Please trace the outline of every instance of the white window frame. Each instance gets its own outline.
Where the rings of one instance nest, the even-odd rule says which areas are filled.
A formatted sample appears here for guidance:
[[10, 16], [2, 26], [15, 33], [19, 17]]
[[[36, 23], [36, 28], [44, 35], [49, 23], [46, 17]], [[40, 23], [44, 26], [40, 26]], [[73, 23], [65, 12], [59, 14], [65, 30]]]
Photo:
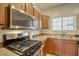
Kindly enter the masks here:
[[[62, 20], [62, 26], [61, 24], [62, 29], [60, 30], [53, 30], [53, 19], [55, 18], [59, 18], [61, 17], [53, 17], [52, 20], [52, 31], [56, 32], [55, 31], [57, 32], [62, 31], [70, 31], [68, 32], [76, 31], [76, 16], [72, 16], [74, 17], [74, 24], [73, 22], [74, 26], [73, 24], [74, 29], [72, 30], [63, 30], [63, 21], [64, 15], [62, 18], [61, 16]], [[64, 16], [66, 17], [72, 17], [70, 16]]]
[[60, 18], [62, 17], [53, 17], [52, 20], [52, 31], [63, 31], [61, 30], [53, 30], [53, 19]]

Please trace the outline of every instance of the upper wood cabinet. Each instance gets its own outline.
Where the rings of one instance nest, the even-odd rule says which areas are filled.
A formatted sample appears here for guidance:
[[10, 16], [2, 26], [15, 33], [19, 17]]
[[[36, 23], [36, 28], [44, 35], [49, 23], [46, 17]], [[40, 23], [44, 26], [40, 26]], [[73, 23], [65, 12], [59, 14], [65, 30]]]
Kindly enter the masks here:
[[49, 27], [49, 23], [50, 17], [45, 15], [42, 15], [42, 29], [48, 29]]
[[64, 40], [63, 45], [63, 51], [64, 49], [63, 53], [65, 54], [62, 55], [67, 56], [77, 56], [77, 41], [71, 40]]
[[7, 26], [9, 21], [9, 4], [7, 3], [0, 3], [0, 25], [3, 26]]
[[[45, 15], [42, 15], [41, 12], [40, 14], [38, 10], [34, 8], [34, 6], [30, 3], [9, 3], [11, 4], [7, 3], [0, 3], [0, 9], [1, 7], [0, 14], [0, 25], [2, 26], [3, 25], [7, 25], [5, 26], [9, 25], [10, 19], [9, 21], [10, 15], [10, 7], [8, 6], [13, 6], [18, 9], [21, 10], [22, 10], [31, 15], [35, 17], [38, 21], [38, 27], [44, 29], [48, 29], [49, 25], [48, 22], [50, 17]], [[7, 22], [7, 20], [8, 20], [8, 21]]]
[[41, 21], [42, 17], [41, 13], [38, 13], [38, 26], [41, 30], [42, 26], [42, 19]]
[[33, 5], [30, 3], [26, 3], [25, 5], [25, 9], [26, 13], [31, 14], [29, 15], [33, 15]]
[[39, 12], [34, 8], [33, 7], [34, 12], [33, 16], [38, 20], [39, 18]]
[[26, 11], [25, 10], [25, 3], [12, 3], [11, 5], [20, 10]]

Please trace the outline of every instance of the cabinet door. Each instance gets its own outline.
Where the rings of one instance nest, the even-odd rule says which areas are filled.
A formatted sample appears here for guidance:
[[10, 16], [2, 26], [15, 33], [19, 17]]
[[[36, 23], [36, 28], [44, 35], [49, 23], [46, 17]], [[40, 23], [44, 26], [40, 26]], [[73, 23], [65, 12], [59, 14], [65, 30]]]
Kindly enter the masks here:
[[76, 56], [77, 54], [77, 42], [73, 40], [64, 40], [63, 46], [64, 48], [63, 47], [64, 51], [63, 50], [64, 54], [62, 55], [69, 56]]
[[34, 12], [33, 16], [38, 20], [39, 18], [39, 12], [34, 8], [33, 7]]
[[62, 39], [55, 39], [53, 43], [54, 43], [55, 49], [54, 53], [57, 55], [63, 55], [63, 43], [62, 45], [63, 41]]
[[12, 5], [18, 9], [25, 11], [25, 3], [13, 3], [10, 5]]
[[35, 8], [33, 8], [34, 12], [33, 16], [35, 17], [38, 22], [38, 28], [41, 28], [41, 25], [40, 14]]
[[54, 54], [57, 55], [62, 55], [63, 53], [63, 48], [62, 50], [63, 45], [62, 47], [63, 40], [61, 39], [52, 38], [48, 38], [48, 43], [49, 41], [48, 46], [48, 53]]
[[45, 40], [43, 43], [42, 54], [45, 56], [48, 52], [49, 47], [48, 46], [48, 40]]
[[38, 22], [38, 26], [41, 30], [42, 26], [42, 19], [41, 21], [42, 17], [41, 13], [39, 13], [38, 17], [39, 15]]
[[45, 15], [42, 15], [42, 29], [48, 29], [49, 27], [49, 21], [50, 17]]
[[79, 45], [77, 46], [78, 48], [78, 57], [79, 55]]
[[48, 42], [47, 40], [48, 44], [48, 48], [47, 52], [50, 53], [54, 53], [55, 51], [55, 45], [54, 38], [48, 38]]
[[9, 8], [9, 4], [5, 3], [0, 3], [0, 25], [3, 26], [7, 26], [9, 24], [6, 22], [10, 22], [8, 21], [9, 17], [8, 19], [9, 16], [9, 12], [8, 14], [9, 11], [8, 6]]
[[25, 5], [26, 9], [25, 7], [26, 13], [27, 13], [31, 15], [33, 15], [33, 5], [30, 3], [26, 3], [26, 7]]

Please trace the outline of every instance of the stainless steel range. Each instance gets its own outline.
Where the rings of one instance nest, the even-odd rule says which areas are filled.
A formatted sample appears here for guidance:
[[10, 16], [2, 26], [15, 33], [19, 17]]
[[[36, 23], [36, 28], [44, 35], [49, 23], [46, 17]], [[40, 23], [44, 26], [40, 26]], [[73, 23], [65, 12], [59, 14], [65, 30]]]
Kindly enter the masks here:
[[18, 34], [8, 34], [4, 35], [4, 48], [5, 46], [8, 50], [9, 49], [15, 53], [16, 53], [21, 56], [32, 56], [41, 48], [42, 42], [37, 40], [30, 40], [28, 33], [22, 33]]

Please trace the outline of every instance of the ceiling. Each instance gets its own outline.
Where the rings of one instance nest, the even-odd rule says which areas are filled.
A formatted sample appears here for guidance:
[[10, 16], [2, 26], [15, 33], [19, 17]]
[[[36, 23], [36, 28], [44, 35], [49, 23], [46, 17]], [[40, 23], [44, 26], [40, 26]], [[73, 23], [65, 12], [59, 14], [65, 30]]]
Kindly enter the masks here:
[[52, 8], [63, 5], [65, 3], [34, 3], [34, 5], [42, 11], [43, 10], [49, 9]]

